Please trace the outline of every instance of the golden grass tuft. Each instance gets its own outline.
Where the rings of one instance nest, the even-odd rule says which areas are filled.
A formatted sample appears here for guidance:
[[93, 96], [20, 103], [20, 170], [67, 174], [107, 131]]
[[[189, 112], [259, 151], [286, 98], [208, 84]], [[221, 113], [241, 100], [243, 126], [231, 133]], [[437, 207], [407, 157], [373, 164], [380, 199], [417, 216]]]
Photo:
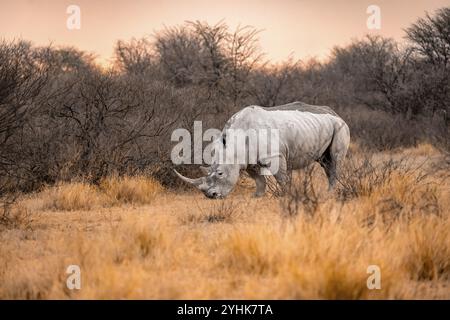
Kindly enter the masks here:
[[427, 157], [439, 155], [440, 154], [439, 150], [435, 148], [432, 144], [428, 143], [420, 143], [417, 147], [413, 148], [409, 148], [402, 151], [404, 154], [408, 154], [410, 156], [420, 157], [421, 156]]
[[163, 189], [160, 183], [153, 178], [141, 176], [135, 176], [131, 177], [127, 176], [122, 177], [112, 176], [102, 180], [99, 187], [102, 192], [108, 197], [113, 204], [123, 203], [128, 204], [139, 204], [143, 205], [152, 203], [158, 193], [162, 192]]
[[28, 230], [32, 229], [32, 225], [34, 220], [37, 215], [35, 214], [29, 209], [24, 205], [20, 203], [0, 203], [0, 231], [4, 229], [13, 229]]
[[102, 195], [98, 192], [97, 188], [87, 183], [81, 182], [76, 182], [72, 183], [62, 184], [47, 189], [42, 192], [43, 208], [47, 210], [62, 211], [91, 210], [99, 206], [103, 205], [104, 201]]
[[280, 243], [280, 235], [270, 228], [264, 229], [257, 228], [250, 226], [245, 226], [230, 233], [223, 244], [223, 256], [220, 257], [219, 264], [231, 271], [236, 272], [241, 272], [253, 274], [259, 274], [272, 273], [276, 272], [276, 267], [279, 260], [277, 256], [279, 252], [278, 248], [274, 248], [275, 245]]
[[163, 191], [162, 186], [155, 180], [151, 178], [142, 176], [124, 177], [113, 176], [108, 178], [103, 179], [98, 187], [84, 182], [62, 183], [52, 187], [49, 187], [36, 196], [42, 204], [41, 209], [55, 211], [74, 211], [81, 210], [88, 211], [96, 208], [116, 206], [123, 204], [144, 205], [152, 203], [157, 195]]
[[440, 219], [436, 217], [428, 217], [424, 219], [416, 219], [411, 224], [410, 229], [407, 235], [408, 247], [405, 256], [404, 266], [409, 274], [411, 279], [416, 280], [432, 280], [437, 281], [441, 279], [450, 280], [450, 236], [448, 230], [450, 223], [448, 217], [444, 219]]

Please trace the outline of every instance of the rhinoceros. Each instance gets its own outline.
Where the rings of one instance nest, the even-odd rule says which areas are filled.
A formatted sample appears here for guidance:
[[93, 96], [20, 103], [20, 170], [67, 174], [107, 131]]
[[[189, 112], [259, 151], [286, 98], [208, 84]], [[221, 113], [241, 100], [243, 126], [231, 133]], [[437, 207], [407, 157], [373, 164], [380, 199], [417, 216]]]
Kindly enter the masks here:
[[[314, 106], [299, 101], [274, 107], [248, 106], [233, 115], [226, 123], [221, 135], [212, 143], [223, 144], [224, 150], [228, 148], [226, 132], [230, 129], [278, 130], [279, 145], [276, 157], [278, 163], [276, 172], [270, 172], [282, 188], [287, 184], [290, 171], [303, 168], [316, 161], [322, 166], [327, 176], [330, 190], [334, 188], [337, 179], [338, 169], [346, 155], [350, 141], [350, 131], [343, 119], [327, 106]], [[246, 170], [251, 178], [255, 179], [256, 187], [256, 192], [253, 196], [260, 197], [265, 194], [267, 172], [262, 174], [260, 169], [269, 168], [268, 160], [257, 156], [256, 163], [213, 163], [207, 168], [203, 167], [203, 172], [207, 175], [194, 179], [188, 178], [175, 171], [179, 178], [186, 182], [195, 186], [209, 198], [217, 199], [226, 197], [233, 189], [238, 182], [241, 170]]]

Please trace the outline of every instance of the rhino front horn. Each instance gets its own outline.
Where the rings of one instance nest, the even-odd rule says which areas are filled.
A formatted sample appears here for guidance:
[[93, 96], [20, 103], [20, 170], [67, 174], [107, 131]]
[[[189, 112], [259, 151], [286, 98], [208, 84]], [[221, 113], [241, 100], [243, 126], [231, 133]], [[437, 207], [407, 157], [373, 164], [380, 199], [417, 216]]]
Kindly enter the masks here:
[[182, 175], [174, 169], [173, 169], [175, 173], [176, 173], [178, 177], [184, 181], [197, 187], [203, 182], [203, 178], [199, 178], [195, 179], [188, 178]]

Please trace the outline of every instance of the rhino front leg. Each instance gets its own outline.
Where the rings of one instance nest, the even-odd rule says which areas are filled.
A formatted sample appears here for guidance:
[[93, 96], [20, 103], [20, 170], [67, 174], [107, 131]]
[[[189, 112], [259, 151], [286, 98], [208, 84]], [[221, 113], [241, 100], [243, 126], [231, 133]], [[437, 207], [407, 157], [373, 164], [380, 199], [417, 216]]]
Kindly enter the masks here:
[[254, 197], [260, 197], [264, 196], [266, 187], [266, 181], [264, 176], [262, 176], [256, 168], [251, 167], [247, 169], [248, 174], [249, 172], [250, 177], [254, 179], [256, 184], [256, 193], [255, 191]]
[[266, 181], [264, 176], [260, 175], [258, 175], [255, 179], [256, 187], [256, 191], [254, 195], [256, 197], [260, 197], [264, 196], [266, 187]]

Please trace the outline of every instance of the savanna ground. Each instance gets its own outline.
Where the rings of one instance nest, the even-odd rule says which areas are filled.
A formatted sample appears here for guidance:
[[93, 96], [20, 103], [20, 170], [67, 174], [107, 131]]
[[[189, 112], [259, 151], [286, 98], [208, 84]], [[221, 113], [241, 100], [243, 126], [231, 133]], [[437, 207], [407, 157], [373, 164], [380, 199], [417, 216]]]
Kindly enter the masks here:
[[[158, 299], [242, 299], [408, 299], [450, 299], [450, 198], [447, 159], [430, 145], [365, 156], [356, 146], [352, 145], [339, 187], [334, 193], [327, 193], [325, 176], [318, 166], [313, 171], [311, 184], [305, 171], [294, 177], [296, 187], [283, 197], [251, 198], [254, 189], [251, 182], [244, 178], [230, 197], [225, 200], [210, 200], [194, 190], [176, 192], [165, 189], [149, 177], [106, 178], [96, 186], [81, 182], [68, 183], [45, 188], [38, 192], [24, 196], [0, 219], [0, 299], [113, 299], [117, 298]], [[66, 286], [66, 267], [73, 264], [81, 267], [81, 290], [69, 290]], [[367, 289], [368, 265], [378, 265], [381, 269], [381, 290]]]

